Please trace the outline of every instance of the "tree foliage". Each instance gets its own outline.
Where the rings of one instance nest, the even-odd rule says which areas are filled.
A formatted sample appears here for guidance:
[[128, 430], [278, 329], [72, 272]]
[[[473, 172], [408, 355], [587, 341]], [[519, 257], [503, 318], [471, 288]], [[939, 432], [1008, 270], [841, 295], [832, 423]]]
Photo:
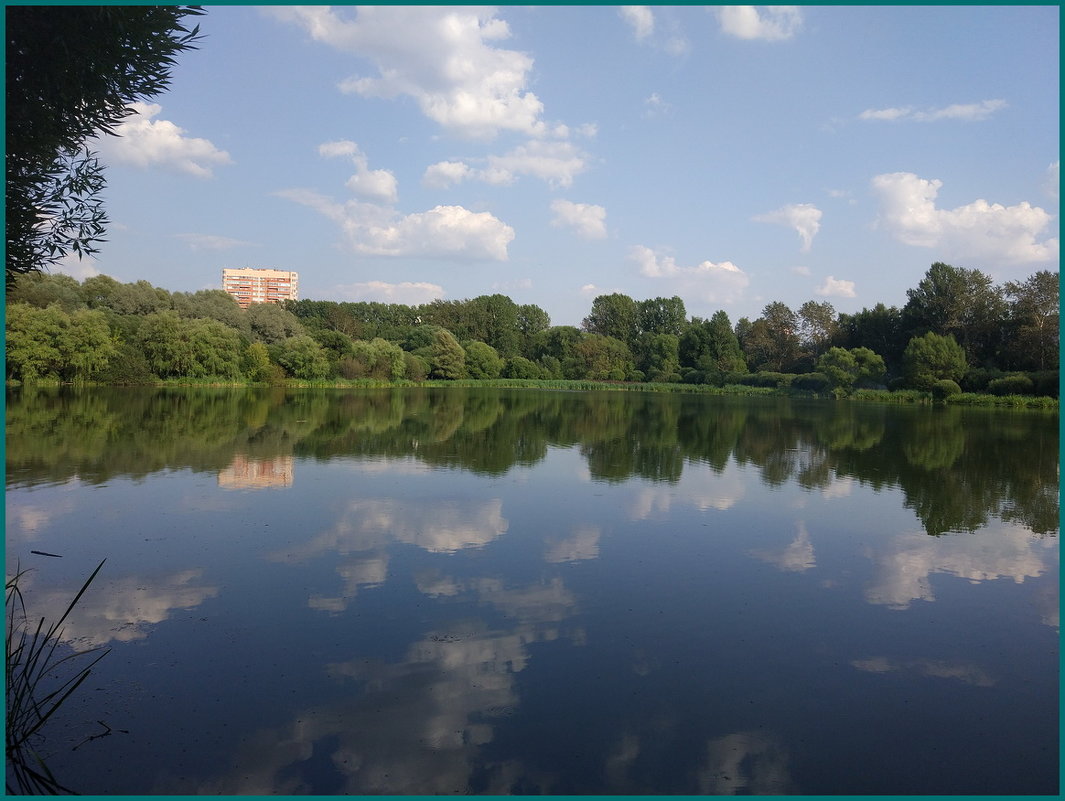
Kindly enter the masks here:
[[204, 13], [197, 6], [10, 6], [6, 9], [6, 278], [9, 285], [17, 275], [45, 268], [72, 252], [79, 255], [95, 253], [105, 233], [107, 218], [101, 196], [105, 183], [102, 165], [83, 145], [94, 135], [113, 133], [114, 127], [132, 112], [131, 103], [157, 95], [167, 89], [176, 54], [194, 48], [200, 31], [185, 27], [185, 19]]
[[965, 352], [952, 335], [943, 336], [930, 332], [922, 336], [913, 338], [907, 346], [903, 356], [903, 366], [905, 379], [909, 385], [917, 389], [930, 390], [937, 380], [945, 380], [960, 381], [968, 368]]

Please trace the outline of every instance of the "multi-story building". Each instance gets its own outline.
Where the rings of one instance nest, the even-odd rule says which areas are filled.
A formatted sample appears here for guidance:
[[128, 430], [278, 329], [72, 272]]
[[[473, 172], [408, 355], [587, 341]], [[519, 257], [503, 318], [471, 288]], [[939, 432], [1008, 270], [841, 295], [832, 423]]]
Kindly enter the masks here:
[[262, 268], [224, 268], [222, 272], [223, 290], [233, 296], [242, 308], [247, 308], [250, 304], [270, 302], [277, 303], [286, 300], [298, 300], [298, 272]]

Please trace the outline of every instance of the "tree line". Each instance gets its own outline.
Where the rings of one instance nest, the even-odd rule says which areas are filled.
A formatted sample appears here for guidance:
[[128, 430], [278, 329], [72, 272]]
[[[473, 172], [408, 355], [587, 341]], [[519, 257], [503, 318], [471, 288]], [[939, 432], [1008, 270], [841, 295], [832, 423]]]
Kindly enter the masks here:
[[902, 308], [881, 304], [850, 314], [837, 312], [829, 302], [808, 301], [795, 310], [780, 302], [768, 303], [755, 321], [742, 316], [734, 325], [722, 309], [707, 319], [688, 316], [681, 297], [636, 300], [621, 293], [597, 296], [580, 326], [553, 326], [545, 310], [498, 294], [416, 305], [308, 300], [253, 305], [244, 310], [224, 291], [170, 292], [143, 281], [122, 284], [102, 274], [80, 282], [66, 275], [33, 273], [20, 276], [7, 291], [7, 376], [8, 380], [116, 383], [147, 383], [157, 379], [192, 378], [278, 383], [291, 379], [307, 381], [368, 378], [388, 381], [516, 378], [782, 386], [838, 393], [861, 387], [1056, 395], [1059, 342], [1058, 274], [1045, 271], [997, 287], [982, 271], [933, 263]]

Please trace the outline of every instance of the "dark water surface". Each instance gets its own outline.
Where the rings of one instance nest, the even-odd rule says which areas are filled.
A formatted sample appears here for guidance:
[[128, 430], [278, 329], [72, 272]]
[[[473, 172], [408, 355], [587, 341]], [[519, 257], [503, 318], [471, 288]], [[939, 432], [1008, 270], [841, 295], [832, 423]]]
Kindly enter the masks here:
[[678, 395], [421, 388], [371, 391], [123, 390], [8, 392], [6, 563], [34, 567], [25, 592], [33, 614], [57, 615], [101, 558], [108, 562], [66, 627], [71, 642], [112, 648], [51, 730], [43, 747], [58, 778], [86, 794], [631, 794], [1056, 794], [1058, 790], [1058, 416], [1041, 413]]

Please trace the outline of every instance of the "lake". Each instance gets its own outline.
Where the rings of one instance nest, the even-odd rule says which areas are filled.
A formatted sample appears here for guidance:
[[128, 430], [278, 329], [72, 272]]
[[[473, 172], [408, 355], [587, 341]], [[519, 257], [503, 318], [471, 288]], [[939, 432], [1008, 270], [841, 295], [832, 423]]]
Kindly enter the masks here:
[[32, 567], [23, 587], [32, 615], [57, 616], [102, 558], [108, 561], [65, 627], [68, 644], [112, 649], [50, 727], [42, 749], [58, 779], [84, 794], [1058, 794], [1059, 421], [1056, 413], [677, 394], [442, 388], [355, 390], [65, 388], [7, 391], [6, 567]]

